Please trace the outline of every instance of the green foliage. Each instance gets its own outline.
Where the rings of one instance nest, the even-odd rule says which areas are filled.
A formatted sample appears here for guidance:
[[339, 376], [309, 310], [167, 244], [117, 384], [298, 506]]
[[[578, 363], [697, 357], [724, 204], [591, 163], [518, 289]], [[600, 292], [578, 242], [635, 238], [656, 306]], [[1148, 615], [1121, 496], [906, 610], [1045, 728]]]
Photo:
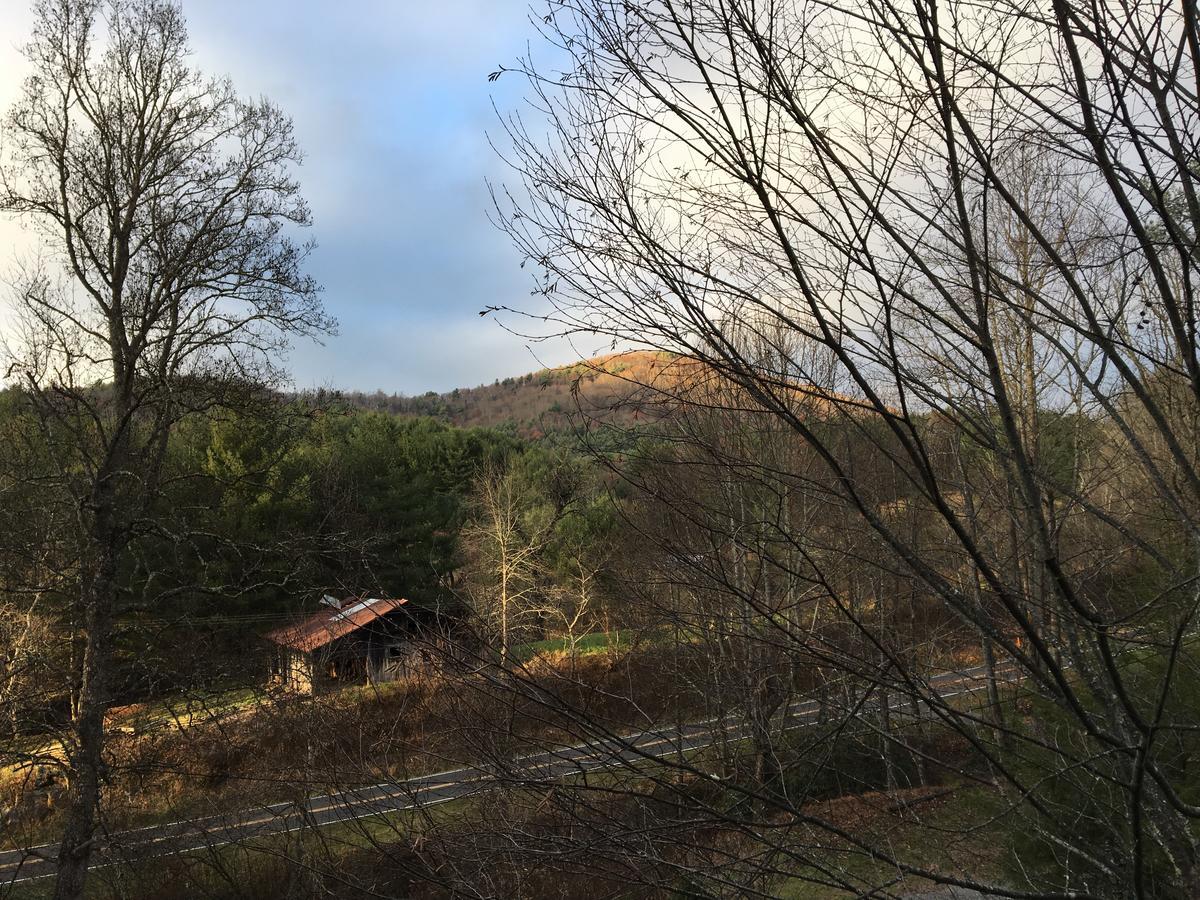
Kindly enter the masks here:
[[467, 528], [469, 563], [464, 588], [484, 636], [495, 640], [502, 655], [516, 642], [528, 642], [559, 635], [578, 637], [611, 620], [610, 557], [617, 517], [614, 502], [591, 458], [556, 445], [526, 445], [481, 475], [471, 507], [471, 518]]
[[[249, 538], [264, 534], [285, 535], [304, 550], [309, 570], [305, 582], [337, 593], [380, 592], [428, 604], [449, 599], [446, 580], [458, 564], [457, 533], [463, 517], [463, 500], [481, 462], [512, 451], [516, 443], [505, 435], [481, 429], [461, 430], [431, 419], [395, 417], [380, 413], [360, 413], [312, 416], [299, 433], [287, 435], [244, 428], [239, 422], [214, 425], [204, 450], [207, 455], [206, 471], [219, 489], [217, 529]], [[299, 598], [277, 593], [256, 600], [276, 609], [294, 604]]]
[[[478, 474], [490, 462], [511, 473], [527, 528], [550, 527], [538, 566], [541, 592], [589, 591], [588, 604], [598, 597], [617, 512], [595, 467], [566, 441], [527, 442], [513, 428], [459, 428], [437, 419], [333, 405], [328, 397], [286, 399], [264, 396], [260, 406], [244, 415], [216, 411], [184, 421], [170, 435], [160, 498], [122, 561], [115, 647], [117, 695], [132, 700], [223, 673], [217, 659], [254, 665], [251, 653], [263, 631], [298, 613], [310, 610], [320, 593], [402, 595], [414, 603], [455, 607], [462, 593], [456, 582], [465, 563], [461, 535]], [[46, 540], [71, 524], [70, 512], [23, 501], [33, 477], [54, 476], [53, 445], [25, 412], [20, 390], [0, 393], [0, 429], [10, 450], [1, 484], [7, 502], [0, 511], [0, 587], [7, 596], [37, 588], [46, 613], [71, 607], [71, 561]], [[50, 551], [46, 572], [31, 566], [30, 559]], [[47, 573], [56, 573], [63, 595], [57, 603]], [[61, 619], [57, 627], [70, 634], [75, 624]], [[531, 383], [532, 379], [513, 379], [508, 388]]]
[[[1027, 752], [1017, 767], [1026, 784], [1034, 785], [1042, 811], [1023, 803], [1018, 814], [1002, 818], [1008, 825], [1007, 863], [1013, 883], [1033, 883], [1048, 889], [1079, 890], [1106, 897], [1131, 896], [1137, 878], [1131, 863], [1137, 834], [1130, 818], [1128, 786], [1137, 778], [1138, 761], [1133, 754], [1104, 744], [1085, 734], [1053, 702], [1035, 701], [1031, 715], [1044, 748], [1039, 752]], [[1196, 804], [1200, 796], [1200, 707], [1200, 646], [1185, 646], [1172, 666], [1168, 650], [1133, 650], [1126, 653], [1119, 665], [1127, 693], [1143, 718], [1158, 729], [1149, 758], [1184, 803]], [[1141, 844], [1146, 850], [1142, 897], [1182, 900], [1173, 862], [1146, 833], [1153, 825], [1143, 819]], [[1151, 804], [1166, 803], [1148, 776], [1142, 788]], [[1068, 850], [1059, 837], [1070, 834], [1072, 847], [1086, 848], [1087, 856]], [[1090, 705], [1100, 721], [1104, 721], [1104, 704], [1094, 698]], [[1180, 841], [1199, 838], [1193, 825], [1191, 835], [1178, 835]], [[1171, 685], [1165, 699], [1158, 694], [1163, 684]]]
[[[184, 421], [170, 436], [161, 496], [122, 560], [115, 653], [119, 671], [113, 676], [118, 696], [133, 699], [173, 687], [221, 665], [214, 661], [245, 659], [263, 631], [298, 612], [308, 611], [320, 593], [398, 595], [423, 604], [454, 602], [452, 579], [460, 563], [459, 534], [475, 473], [485, 461], [520, 453], [523, 445], [510, 434], [490, 429], [460, 429], [429, 418], [403, 418], [369, 411], [332, 412], [322, 404], [267, 397], [264, 408], [243, 416], [218, 411]], [[42, 433], [16, 389], [0, 393], [0, 430], [7, 448], [0, 475], [0, 603], [38, 596], [38, 614], [53, 618], [65, 635], [76, 627], [66, 614], [77, 591], [66, 536], [74, 521], [71, 509], [49, 506], [37, 484], [72, 475], [55, 469], [54, 436]]]
[[[623, 638], [620, 629], [609, 632], [594, 632], [583, 635], [577, 638], [574, 645], [575, 652], [580, 655], [586, 655], [623, 649], [629, 646], [629, 638]], [[527, 661], [541, 654], [565, 653], [571, 651], [571, 641], [565, 637], [560, 637], [531, 642], [514, 648], [513, 657], [519, 661]]]

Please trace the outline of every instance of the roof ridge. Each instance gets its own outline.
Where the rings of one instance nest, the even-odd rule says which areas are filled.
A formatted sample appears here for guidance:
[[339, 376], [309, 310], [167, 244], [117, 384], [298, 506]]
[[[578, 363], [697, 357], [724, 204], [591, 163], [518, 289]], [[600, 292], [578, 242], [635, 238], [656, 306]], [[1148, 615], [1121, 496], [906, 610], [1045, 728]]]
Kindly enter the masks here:
[[296, 622], [272, 630], [265, 635], [267, 639], [280, 645], [307, 652], [326, 645], [363, 627], [408, 603], [407, 598], [363, 598], [350, 607], [333, 611], [319, 610]]

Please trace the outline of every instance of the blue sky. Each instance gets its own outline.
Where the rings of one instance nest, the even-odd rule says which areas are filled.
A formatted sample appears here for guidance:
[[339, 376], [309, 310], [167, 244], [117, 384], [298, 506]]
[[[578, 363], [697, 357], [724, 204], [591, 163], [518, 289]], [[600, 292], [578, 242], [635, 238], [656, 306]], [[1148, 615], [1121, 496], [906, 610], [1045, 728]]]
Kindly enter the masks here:
[[[312, 234], [319, 244], [309, 269], [325, 286], [325, 306], [340, 321], [340, 333], [322, 346], [298, 345], [288, 361], [297, 385], [415, 393], [476, 384], [575, 358], [563, 344], [529, 346], [477, 312], [488, 304], [527, 305], [531, 281], [506, 237], [489, 223], [487, 181], [509, 177], [486, 140], [500, 130], [493, 103], [503, 111], [519, 106], [522, 86], [513, 76], [489, 84], [486, 76], [501, 63], [511, 63], [536, 36], [528, 20], [529, 0], [183, 0], [198, 67], [210, 73], [230, 75], [242, 93], [269, 96], [293, 117], [306, 160], [299, 174], [314, 215]], [[24, 0], [8, 0], [0, 5], [0, 104], [9, 107], [24, 66], [16, 50], [28, 34], [31, 17]], [[0, 227], [0, 258], [20, 251], [22, 239], [9, 222]]]

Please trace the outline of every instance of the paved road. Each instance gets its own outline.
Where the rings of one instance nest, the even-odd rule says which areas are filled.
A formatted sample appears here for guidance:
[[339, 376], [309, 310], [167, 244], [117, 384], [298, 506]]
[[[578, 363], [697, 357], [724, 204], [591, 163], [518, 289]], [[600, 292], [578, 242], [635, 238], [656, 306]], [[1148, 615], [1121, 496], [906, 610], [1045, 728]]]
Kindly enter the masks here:
[[[212, 848], [296, 830], [348, 822], [387, 813], [430, 807], [491, 790], [502, 782], [498, 774], [480, 768], [466, 767], [395, 782], [313, 797], [302, 803], [285, 802], [229, 814], [195, 819], [115, 833], [94, 849], [92, 866], [98, 866]], [[608, 740], [594, 741], [518, 757], [512, 769], [521, 780], [555, 780], [593, 771], [611, 769], [701, 749], [720, 741], [746, 737], [747, 727], [712, 720], [673, 728], [652, 730]], [[0, 886], [54, 875], [57, 845], [50, 845], [0, 852]], [[982, 689], [982, 667], [939, 675], [931, 680], [943, 699]], [[820, 709], [816, 699], [796, 703], [786, 712], [785, 725], [790, 729], [815, 723]]]

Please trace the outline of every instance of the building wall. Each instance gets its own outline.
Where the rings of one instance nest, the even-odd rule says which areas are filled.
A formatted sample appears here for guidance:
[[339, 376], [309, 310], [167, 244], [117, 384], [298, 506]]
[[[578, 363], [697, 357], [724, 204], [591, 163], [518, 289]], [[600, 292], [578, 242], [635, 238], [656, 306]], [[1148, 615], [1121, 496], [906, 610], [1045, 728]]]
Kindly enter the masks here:
[[397, 616], [375, 622], [312, 652], [305, 652], [286, 647], [280, 648], [273, 681], [288, 690], [308, 694], [340, 685], [369, 683], [376, 684], [394, 681], [419, 665], [415, 651], [417, 645], [412, 642], [414, 625], [410, 619]]
[[412, 654], [412, 646], [409, 641], [394, 637], [388, 640], [380, 640], [372, 643], [369, 649], [367, 660], [367, 678], [370, 683], [375, 684], [391, 682], [401, 677], [408, 668]]
[[311, 654], [305, 653], [288, 648], [281, 651], [281, 661], [279, 673], [279, 680], [282, 686], [289, 690], [299, 693], [312, 694], [314, 686], [314, 666]]

